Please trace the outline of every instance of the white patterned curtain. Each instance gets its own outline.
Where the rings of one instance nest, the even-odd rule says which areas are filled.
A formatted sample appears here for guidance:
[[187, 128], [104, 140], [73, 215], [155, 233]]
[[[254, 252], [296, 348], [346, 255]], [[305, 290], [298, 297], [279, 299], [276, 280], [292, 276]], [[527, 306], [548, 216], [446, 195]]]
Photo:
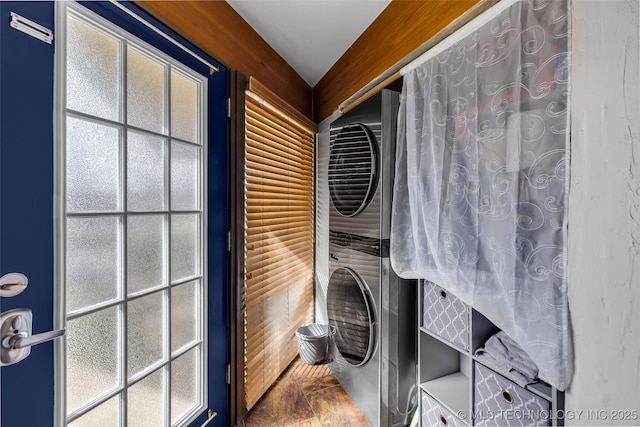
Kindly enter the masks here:
[[562, 391], [569, 384], [572, 373], [566, 278], [566, 201], [568, 181], [568, 83], [569, 69], [568, 40], [568, 5], [566, 0], [525, 0], [511, 3], [507, 9], [489, 11], [490, 18], [472, 26], [473, 30], [433, 55], [420, 65], [403, 70], [404, 83], [399, 120], [391, 237], [391, 259], [394, 270], [402, 277], [427, 279], [449, 290], [482, 313], [515, 340], [540, 367], [540, 377]]

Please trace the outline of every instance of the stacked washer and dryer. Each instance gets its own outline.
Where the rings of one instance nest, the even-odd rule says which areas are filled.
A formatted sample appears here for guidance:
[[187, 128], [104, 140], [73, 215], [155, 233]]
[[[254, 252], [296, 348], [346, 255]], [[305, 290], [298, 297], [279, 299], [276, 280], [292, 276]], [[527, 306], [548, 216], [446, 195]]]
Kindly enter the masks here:
[[329, 271], [330, 277], [326, 293], [328, 323], [336, 328], [329, 362], [330, 368], [341, 384], [372, 425], [382, 427], [407, 425], [409, 418], [408, 414], [416, 401], [416, 282], [400, 279], [391, 269], [389, 257], [389, 242], [395, 154], [396, 126], [400, 94], [390, 90], [382, 90], [331, 124], [328, 180], [331, 202], [329, 221]]

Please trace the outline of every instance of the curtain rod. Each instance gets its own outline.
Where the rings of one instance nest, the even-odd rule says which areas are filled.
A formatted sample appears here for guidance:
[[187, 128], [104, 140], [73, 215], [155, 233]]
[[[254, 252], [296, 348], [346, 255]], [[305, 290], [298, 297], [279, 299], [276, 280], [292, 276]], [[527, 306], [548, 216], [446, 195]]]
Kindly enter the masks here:
[[219, 68], [209, 62], [176, 40], [171, 37], [161, 30], [132, 11], [121, 4], [116, 0], [110, 0], [110, 2], [123, 11], [164, 38], [182, 50], [209, 67], [210, 69], [210, 74], [212, 74], [219, 71]]
[[520, 0], [502, 0], [483, 11], [477, 15], [463, 26], [456, 31], [456, 37], [447, 37], [435, 46], [424, 53], [405, 66], [400, 70], [400, 74], [404, 75], [423, 64], [430, 59], [436, 56], [452, 46], [463, 38], [478, 30], [490, 20], [498, 16], [500, 13]]
[[341, 114], [345, 113], [372, 96], [390, 83], [401, 77], [401, 69], [415, 61], [439, 43], [471, 21], [473, 19], [501, 1], [499, 0], [481, 0], [416, 49], [373, 80], [340, 104], [338, 108]]
[[380, 82], [370, 89], [366, 91], [363, 95], [354, 100], [347, 105], [340, 108], [342, 114], [346, 113], [362, 103], [379, 91], [387, 86], [402, 76], [399, 71], [394, 73]]

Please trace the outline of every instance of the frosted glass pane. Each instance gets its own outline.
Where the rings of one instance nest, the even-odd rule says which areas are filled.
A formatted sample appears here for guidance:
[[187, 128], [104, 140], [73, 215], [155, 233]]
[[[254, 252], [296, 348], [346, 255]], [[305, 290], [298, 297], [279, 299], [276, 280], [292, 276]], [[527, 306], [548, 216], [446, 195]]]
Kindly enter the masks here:
[[174, 281], [199, 274], [199, 215], [195, 214], [184, 214], [182, 215], [172, 215], [171, 234], [171, 280]]
[[127, 53], [127, 122], [131, 125], [164, 134], [165, 102], [165, 88], [164, 73], [165, 67], [161, 64], [145, 55], [129, 47]]
[[119, 425], [119, 395], [110, 399], [89, 412], [85, 414], [68, 425], [70, 427], [94, 427], [98, 426], [103, 427], [111, 427], [109, 426], [118, 427]]
[[148, 211], [165, 209], [165, 198], [166, 144], [165, 139], [133, 132], [129, 132], [127, 144], [127, 210], [141, 210]]
[[66, 174], [67, 193], [66, 198], [68, 211], [100, 211], [117, 210], [120, 206], [120, 183], [121, 179], [120, 170], [120, 133], [118, 129], [74, 118], [68, 116], [67, 123]]
[[129, 426], [142, 427], [156, 427], [165, 425], [165, 414], [166, 410], [165, 399], [165, 380], [164, 369], [161, 369], [140, 381], [128, 389], [127, 421]]
[[199, 323], [198, 325], [199, 312], [198, 297], [199, 281], [194, 281], [172, 288], [171, 293], [171, 350], [175, 351], [186, 345], [195, 341], [198, 337]]
[[175, 360], [171, 364], [171, 420], [172, 424], [185, 415], [198, 404], [198, 391], [199, 387], [198, 380], [200, 345]]
[[200, 148], [177, 142], [172, 142], [171, 149], [171, 205], [172, 210], [194, 210], [198, 209], [199, 193], [198, 176], [199, 178], [199, 164]]
[[67, 218], [66, 261], [67, 312], [72, 312], [76, 310], [112, 300], [118, 297], [121, 286], [121, 263], [120, 259], [121, 222], [119, 217], [100, 217], [82, 218]]
[[128, 334], [127, 338], [128, 352], [128, 376], [129, 378], [146, 368], [163, 359], [164, 315], [164, 307], [163, 300], [164, 292], [160, 292], [132, 301], [128, 303], [127, 320]]
[[165, 215], [145, 215], [143, 216], [128, 216], [127, 265], [127, 292], [130, 294], [164, 284], [166, 260], [165, 253]]
[[108, 309], [67, 321], [67, 409], [68, 413], [114, 389], [119, 383], [119, 334], [120, 328], [116, 306]]
[[172, 136], [192, 142], [198, 142], [198, 124], [199, 120], [198, 103], [198, 85], [193, 81], [172, 70], [171, 77], [171, 128]]
[[68, 15], [67, 26], [67, 104], [68, 108], [115, 121], [119, 121], [120, 101], [120, 45], [119, 41]]

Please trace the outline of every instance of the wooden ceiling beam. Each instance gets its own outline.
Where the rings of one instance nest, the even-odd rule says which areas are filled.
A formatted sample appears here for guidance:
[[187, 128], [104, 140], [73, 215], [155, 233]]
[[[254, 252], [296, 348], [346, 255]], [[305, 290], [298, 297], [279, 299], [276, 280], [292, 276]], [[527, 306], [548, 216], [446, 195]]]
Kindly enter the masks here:
[[139, 0], [135, 2], [148, 12], [216, 59], [231, 68], [256, 79], [308, 118], [312, 118], [312, 89], [284, 59], [262, 39], [260, 35], [225, 1], [202, 1], [194, 0], [172, 1]]
[[393, 0], [377, 18], [330, 69], [313, 89], [314, 119], [318, 124], [338, 109], [339, 105], [405, 58], [472, 8], [482, 0]]

